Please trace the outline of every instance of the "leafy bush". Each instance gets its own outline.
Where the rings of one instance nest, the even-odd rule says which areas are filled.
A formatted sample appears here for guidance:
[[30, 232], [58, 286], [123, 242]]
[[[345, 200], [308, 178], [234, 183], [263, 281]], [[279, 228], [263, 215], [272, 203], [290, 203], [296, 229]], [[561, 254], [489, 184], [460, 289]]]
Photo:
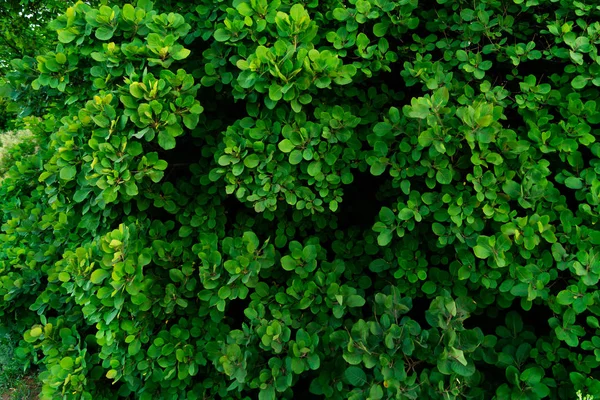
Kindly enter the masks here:
[[15, 355], [26, 365], [41, 364], [42, 399], [133, 397], [143, 399], [258, 398], [397, 399], [573, 399], [577, 393], [600, 395], [600, 230], [597, 226], [600, 209], [599, 89], [600, 7], [570, 0], [456, 1], [370, 0], [290, 2], [286, 0], [160, 1], [139, 0], [136, 5], [113, 2], [95, 7], [80, 1], [48, 25], [58, 38], [52, 51], [13, 61], [9, 78], [15, 107], [28, 107], [42, 94], [47, 101], [35, 104], [41, 119], [29, 119], [29, 128], [39, 140], [37, 152], [23, 155], [1, 183], [2, 229], [0, 236], [0, 316], [23, 327], [24, 337]]

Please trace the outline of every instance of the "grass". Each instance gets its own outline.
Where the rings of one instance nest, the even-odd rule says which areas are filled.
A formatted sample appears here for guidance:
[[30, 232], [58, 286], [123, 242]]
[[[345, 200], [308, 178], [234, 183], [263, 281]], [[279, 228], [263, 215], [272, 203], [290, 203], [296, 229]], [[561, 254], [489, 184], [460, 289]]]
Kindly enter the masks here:
[[37, 399], [40, 391], [40, 385], [38, 382], [37, 375], [33, 373], [25, 374], [22, 369], [22, 365], [17, 361], [14, 352], [14, 348], [17, 341], [15, 337], [4, 329], [0, 329], [0, 400], [20, 400]]
[[0, 389], [0, 400], [31, 400], [39, 398], [40, 384], [36, 375], [26, 375], [21, 377], [8, 387]]

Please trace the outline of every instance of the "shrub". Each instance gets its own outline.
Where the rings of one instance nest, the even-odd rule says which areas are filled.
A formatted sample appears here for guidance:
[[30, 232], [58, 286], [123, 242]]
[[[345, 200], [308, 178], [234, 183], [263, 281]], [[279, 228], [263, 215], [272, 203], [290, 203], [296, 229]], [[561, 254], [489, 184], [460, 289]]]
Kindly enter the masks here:
[[600, 43], [599, 8], [576, 1], [556, 0], [501, 1], [332, 0], [300, 2], [256, 0], [178, 2], [139, 0], [136, 5], [113, 2], [95, 7], [80, 1], [48, 25], [57, 35], [55, 50], [12, 62], [13, 98], [31, 99], [43, 93], [49, 101], [39, 105], [41, 120], [29, 120], [39, 142], [37, 153], [23, 156], [8, 172], [0, 187], [2, 230], [0, 237], [0, 316], [27, 327], [16, 355], [26, 365], [41, 364], [42, 399], [133, 397], [143, 399], [255, 398], [400, 399], [572, 399], [579, 392], [600, 395], [600, 313], [599, 146], [598, 142], [600, 68], [596, 45]]

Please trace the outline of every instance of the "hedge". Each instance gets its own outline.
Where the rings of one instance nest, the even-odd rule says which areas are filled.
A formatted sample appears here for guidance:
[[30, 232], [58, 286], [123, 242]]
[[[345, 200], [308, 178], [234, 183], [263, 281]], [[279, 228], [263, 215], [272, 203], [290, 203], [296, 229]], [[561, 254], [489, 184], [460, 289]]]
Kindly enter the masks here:
[[600, 6], [572, 0], [347, 0], [309, 0], [159, 1], [140, 0], [134, 5], [117, 1], [77, 2], [50, 23], [52, 51], [13, 60], [7, 77], [12, 111], [35, 110], [35, 117], [16, 119], [15, 126], [31, 130], [34, 139], [8, 150], [15, 162], [0, 184], [0, 319], [24, 337], [15, 352], [25, 368], [40, 366], [41, 399], [302, 399], [572, 399], [579, 395], [600, 396], [600, 227], [600, 103]]

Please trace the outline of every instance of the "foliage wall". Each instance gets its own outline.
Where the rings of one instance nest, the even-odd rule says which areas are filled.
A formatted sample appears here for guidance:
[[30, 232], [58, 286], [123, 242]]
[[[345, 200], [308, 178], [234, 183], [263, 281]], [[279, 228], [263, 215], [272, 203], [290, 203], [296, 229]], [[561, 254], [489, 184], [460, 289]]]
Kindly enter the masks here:
[[331, 399], [570, 399], [578, 392], [600, 395], [600, 229], [599, 58], [600, 6], [572, 0], [459, 0], [159, 1], [139, 0], [135, 5], [109, 1], [95, 7], [80, 1], [49, 23], [51, 51], [13, 61], [9, 74], [14, 111], [32, 106], [31, 116], [15, 123], [34, 132], [36, 148], [29, 141], [9, 150], [16, 161], [1, 183], [0, 318], [24, 334], [16, 354], [25, 366], [40, 365], [43, 399], [276, 399], [313, 397]]

